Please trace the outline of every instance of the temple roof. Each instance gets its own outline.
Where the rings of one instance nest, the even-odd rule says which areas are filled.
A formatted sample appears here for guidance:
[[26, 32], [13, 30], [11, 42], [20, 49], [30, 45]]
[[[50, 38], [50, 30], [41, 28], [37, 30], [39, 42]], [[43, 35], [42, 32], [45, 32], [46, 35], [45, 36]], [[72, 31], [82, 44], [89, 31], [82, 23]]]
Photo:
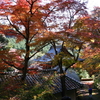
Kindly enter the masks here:
[[[37, 74], [31, 75], [27, 74], [29, 75], [27, 75], [25, 80], [25, 84], [28, 84], [26, 86], [30, 87], [29, 88], [36, 85], [36, 84], [40, 84], [42, 88], [43, 86], [47, 81], [46, 79], [48, 79], [53, 76], [52, 80], [52, 84], [50, 83], [48, 83], [48, 85], [50, 88], [51, 90], [52, 88], [53, 93], [57, 93], [62, 92], [61, 80], [60, 79], [60, 74], [56, 74], [55, 76], [54, 72], [42, 72]], [[83, 87], [83, 84], [80, 82], [68, 76], [65, 76], [65, 80], [66, 90], [68, 90], [79, 89]], [[13, 81], [13, 84], [16, 83], [19, 83], [17, 84], [21, 83], [20, 79], [21, 81], [21, 75], [14, 75], [16, 76], [8, 75], [3, 75], [3, 77], [0, 77], [0, 84], [2, 84], [2, 82], [6, 82], [8, 79], [8, 82], [10, 78], [10, 80], [13, 79], [12, 83]]]

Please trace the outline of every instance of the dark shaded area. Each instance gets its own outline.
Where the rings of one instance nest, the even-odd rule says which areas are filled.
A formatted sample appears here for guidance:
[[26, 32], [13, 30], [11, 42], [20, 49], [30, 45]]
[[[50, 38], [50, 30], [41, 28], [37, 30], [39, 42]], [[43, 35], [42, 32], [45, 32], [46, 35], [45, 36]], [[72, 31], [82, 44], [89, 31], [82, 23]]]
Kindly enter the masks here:
[[88, 90], [84, 89], [85, 90], [81, 90], [80, 94], [78, 95], [77, 100], [100, 100], [100, 91], [97, 90], [99, 89], [93, 88], [93, 90], [92, 95], [89, 95]]

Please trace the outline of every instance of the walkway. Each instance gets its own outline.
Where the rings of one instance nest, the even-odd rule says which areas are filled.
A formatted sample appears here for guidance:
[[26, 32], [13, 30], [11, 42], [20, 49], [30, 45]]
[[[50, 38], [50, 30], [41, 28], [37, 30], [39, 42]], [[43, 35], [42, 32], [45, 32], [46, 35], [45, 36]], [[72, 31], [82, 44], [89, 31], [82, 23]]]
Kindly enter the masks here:
[[100, 100], [100, 91], [99, 93], [97, 89], [93, 89], [92, 97], [90, 96], [89, 95], [88, 90], [87, 89], [84, 89], [79, 91], [81, 93], [77, 96], [79, 96], [77, 100]]

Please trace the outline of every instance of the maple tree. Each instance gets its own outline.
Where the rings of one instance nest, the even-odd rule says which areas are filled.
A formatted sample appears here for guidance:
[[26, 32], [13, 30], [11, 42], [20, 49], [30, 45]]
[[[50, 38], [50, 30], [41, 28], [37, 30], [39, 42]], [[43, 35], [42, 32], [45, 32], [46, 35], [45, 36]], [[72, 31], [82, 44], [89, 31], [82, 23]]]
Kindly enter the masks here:
[[100, 71], [100, 67], [99, 63], [100, 59], [100, 48], [94, 48], [86, 47], [86, 50], [85, 48], [82, 54], [82, 58], [86, 59], [82, 62], [79, 62], [77, 63], [72, 67], [82, 69], [87, 71], [88, 72], [90, 76], [95, 75], [97, 75]]
[[[47, 9], [48, 7], [46, 8], [41, 5], [39, 5], [40, 0], [34, 0], [30, 1], [26, 0], [17, 0], [13, 2], [12, 1], [10, 2], [11, 1], [1, 3], [1, 5], [0, 16], [5, 17], [9, 24], [7, 25], [1, 25], [2, 28], [0, 30], [2, 33], [3, 34], [7, 35], [12, 36], [12, 35], [16, 37], [18, 43], [20, 40], [25, 39], [25, 42], [26, 50], [20, 51], [17, 50], [13, 52], [12, 50], [11, 52], [8, 50], [4, 51], [0, 51], [3, 63], [2, 61], [2, 65], [5, 66], [11, 66], [20, 70], [23, 72], [23, 78], [21, 79], [24, 79], [26, 75], [28, 67], [28, 63], [29, 59], [31, 59], [40, 49], [44, 47], [44, 45], [42, 46], [41, 44], [39, 47], [35, 45], [35, 48], [34, 50], [33, 48], [34, 54], [32, 55], [30, 55], [30, 52], [33, 50], [30, 50], [30, 46], [34, 46], [32, 43], [35, 39], [40, 37], [44, 35], [43, 34], [47, 32], [46, 28], [44, 24], [46, 22], [44, 22], [46, 18], [49, 14], [49, 10], [46, 14], [44, 11], [44, 9]], [[22, 53], [25, 53], [25, 59], [20, 58]], [[24, 65], [23, 63], [24, 61]], [[13, 59], [10, 59], [11, 58]]]
[[85, 47], [83, 52], [82, 57], [85, 59], [83, 63], [81, 63], [81, 66], [79, 63], [79, 66], [77, 65], [75, 65], [81, 68], [86, 69], [89, 73], [91, 75], [98, 73], [99, 73], [100, 66], [99, 65], [100, 46], [100, 26], [99, 11], [99, 7], [95, 7], [90, 16], [89, 14], [88, 16], [77, 19], [76, 24], [75, 26], [79, 34], [78, 34], [81, 38], [83, 42], [84, 40], [85, 45], [83, 46]]
[[[63, 38], [58, 39], [63, 36], [60, 34], [61, 33], [63, 33], [64, 36], [66, 34], [65, 30], [70, 31], [66, 33], [71, 33], [71, 25], [74, 20], [74, 18], [72, 21], [72, 17], [79, 14], [80, 15], [86, 14], [85, 13], [84, 7], [85, 8], [84, 3], [81, 3], [77, 1], [72, 1], [70, 0], [66, 1], [62, 0], [60, 1], [56, 1], [56, 0], [46, 4], [42, 5], [40, 0], [17, 0], [13, 2], [14, 1], [7, 1], [9, 2], [1, 3], [0, 10], [0, 16], [5, 17], [7, 21], [10, 24], [5, 25], [1, 25], [2, 28], [0, 30], [2, 33], [3, 34], [7, 34], [15, 36], [17, 40], [17, 42], [22, 41], [20, 40], [25, 39], [25, 45], [26, 50], [24, 51], [22, 50], [18, 51], [18, 50], [13, 53], [10, 53], [8, 49], [7, 53], [6, 50], [4, 54], [2, 57], [5, 57], [1, 60], [7, 64], [16, 68], [23, 71], [23, 78], [21, 79], [24, 79], [28, 70], [28, 61], [40, 50], [46, 45], [52, 42], [53, 43], [55, 42], [51, 40], [62, 40]], [[55, 18], [58, 19], [64, 20], [65, 18], [64, 16], [57, 16], [57, 12], [62, 12], [62, 10], [69, 12], [69, 14], [66, 18], [70, 15], [69, 20], [68, 18], [68, 23], [65, 25], [64, 21], [61, 26], [61, 23], [57, 23], [57, 19], [55, 25]], [[20, 57], [23, 52], [25, 55], [24, 59], [18, 60], [19, 59], [18, 54]], [[52, 31], [52, 29], [56, 29], [55, 28], [61, 31], [57, 32]], [[30, 48], [31, 46], [36, 47], [32, 50]], [[34, 51], [34, 52], [31, 56], [30, 53], [32, 51]], [[12, 57], [12, 61], [7, 60]], [[58, 37], [56, 37], [55, 37], [57, 33]], [[71, 34], [69, 37], [70, 37], [73, 35]], [[62, 29], [59, 27], [63, 27]], [[24, 64], [22, 63], [20, 62], [24, 62]], [[52, 22], [53, 24], [53, 25], [51, 24]], [[3, 52], [5, 51], [0, 51]], [[67, 38], [67, 35], [66, 36]], [[10, 56], [7, 56], [8, 55]]]
[[[55, 57], [60, 68], [60, 73], [64, 73], [63, 69], [62, 68], [63, 63], [65, 64], [63, 65], [68, 65], [67, 68], [71, 67], [78, 59], [83, 43], [82, 38], [80, 38], [80, 35], [78, 31], [76, 32], [75, 28], [72, 26], [74, 26], [75, 20], [79, 17], [86, 16], [87, 14], [86, 10], [85, 3], [77, 0], [67, 0], [69, 1], [63, 0], [55, 0], [49, 1], [43, 5], [41, 0], [12, 0], [14, 1], [7, 0], [7, 2], [0, 3], [0, 16], [5, 18], [7, 22], [7, 25], [0, 25], [1, 26], [0, 30], [3, 34], [8, 35], [15, 36], [18, 42], [24, 39], [25, 39], [25, 50], [17, 50], [13, 51], [7, 50], [0, 51], [1, 56], [2, 66], [7, 66], [7, 67], [11, 66], [17, 69], [22, 71], [23, 74], [22, 79], [23, 80], [25, 79], [26, 75], [27, 72], [31, 72], [28, 70], [31, 70], [28, 65], [29, 60], [35, 55], [44, 47], [49, 44], [52, 44], [55, 49], [56, 55]], [[62, 47], [63, 51], [59, 54], [56, 50], [56, 45], [59, 43]], [[61, 78], [62, 84], [62, 89], [64, 89], [65, 82], [63, 78], [64, 77]], [[32, 73], [36, 73], [38, 69], [39, 68], [34, 68], [33, 69]], [[25, 54], [24, 58], [20, 58], [23, 53]], [[29, 52], [33, 52], [32, 56]], [[63, 49], [65, 45], [66, 49]], [[31, 50], [31, 47], [35, 47], [33, 48]], [[69, 48], [70, 50], [72, 52], [69, 52]], [[77, 25], [76, 29], [78, 29]], [[77, 57], [76, 55], [77, 52]], [[70, 60], [68, 59], [71, 58]]]
[[[65, 12], [67, 13], [63, 15], [65, 16], [58, 16], [58, 13], [54, 12], [53, 15], [51, 13], [52, 18], [53, 16], [52, 20], [50, 16], [46, 21], [50, 23], [53, 19], [54, 23], [50, 24], [48, 24], [50, 32], [51, 31], [53, 31], [53, 33], [50, 33], [43, 37], [42, 40], [42, 41], [45, 40], [46, 42], [50, 41], [53, 46], [55, 50], [56, 56], [54, 58], [53, 63], [54, 65], [58, 65], [60, 70], [60, 73], [64, 75], [61, 77], [62, 89], [63, 90], [62, 95], [65, 94], [65, 81], [64, 76], [65, 71], [78, 61], [78, 59], [80, 55], [81, 49], [82, 49], [84, 45], [83, 44], [85, 43], [80, 36], [78, 31], [75, 30], [79, 27], [74, 28], [75, 21], [77, 18], [78, 17], [86, 16], [87, 14], [86, 10], [85, 3], [83, 3], [81, 4], [80, 2], [76, 1], [77, 2], [73, 2], [60, 11], [58, 12], [61, 13]], [[56, 49], [57, 44], [60, 44], [61, 46], [61, 50], [63, 51], [59, 52], [61, 53], [57, 52], [57, 47]], [[65, 65], [65, 70], [63, 69], [63, 65]], [[48, 37], [48, 41], [47, 39]], [[55, 26], [57, 27], [54, 27]]]
[[97, 20], [100, 20], [100, 7], [95, 7], [91, 12], [91, 17]]
[[[88, 43], [95, 47], [98, 47], [100, 42], [99, 39], [100, 35], [99, 30], [100, 25], [99, 27], [100, 23], [100, 21], [95, 19], [90, 16], [86, 16], [88, 17], [84, 17], [80, 19], [77, 19], [79, 20], [75, 23], [77, 23], [75, 27], [77, 27], [77, 31], [79, 31], [79, 35], [83, 38], [83, 40], [87, 41]], [[84, 31], [84, 35], [83, 33]]]

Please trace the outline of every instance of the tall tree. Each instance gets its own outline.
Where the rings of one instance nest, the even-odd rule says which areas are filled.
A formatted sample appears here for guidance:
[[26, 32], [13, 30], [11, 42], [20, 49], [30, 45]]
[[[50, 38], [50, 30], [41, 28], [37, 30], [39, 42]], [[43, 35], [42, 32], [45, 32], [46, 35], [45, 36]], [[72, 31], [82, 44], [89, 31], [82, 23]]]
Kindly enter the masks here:
[[[28, 71], [28, 63], [31, 58], [40, 50], [46, 45], [47, 45], [50, 43], [54, 46], [56, 54], [58, 54], [58, 52], [56, 50], [56, 44], [60, 42], [62, 46], [63, 49], [64, 45], [68, 48], [73, 48], [71, 54], [66, 48], [66, 52], [70, 55], [74, 55], [74, 60], [77, 61], [82, 44], [81, 37], [80, 39], [79, 34], [77, 37], [76, 31], [73, 30], [74, 20], [78, 17], [83, 16], [87, 14], [86, 11], [85, 3], [77, 0], [54, 0], [50, 1], [50, 0], [44, 4], [43, 3], [41, 0], [15, 0], [11, 1], [7, 0], [7, 2], [4, 2], [0, 4], [0, 16], [6, 18], [7, 24], [5, 25], [1, 25], [0, 32], [1, 30], [3, 34], [8, 34], [12, 35], [16, 37], [18, 42], [23, 39], [25, 39], [25, 51], [22, 50], [13, 52], [11, 51], [5, 52], [3, 55], [2, 61], [10, 66], [12, 66], [22, 71], [23, 73], [22, 80], [24, 80]], [[60, 72], [64, 74], [62, 67], [62, 64], [63, 58], [61, 53], [58, 57], [58, 63], [60, 68]], [[21, 52], [25, 54], [24, 59], [21, 59], [20, 56], [21, 56]], [[62, 82], [62, 87], [64, 90], [63, 84], [64, 86], [65, 81], [62, 80], [64, 79], [63, 77], [61, 78]], [[35, 51], [34, 52], [31, 56], [30, 53], [31, 51]], [[76, 50], [78, 54], [76, 58], [75, 54]], [[69, 68], [73, 63], [66, 67]], [[34, 47], [33, 49], [29, 48], [33, 46]], [[61, 93], [64, 95], [65, 95], [65, 93]], [[24, 62], [24, 64], [22, 63], [20, 62]], [[13, 59], [8, 59], [11, 58]], [[77, 47], [77, 51], [76, 49]]]
[[[13, 51], [5, 53], [4, 56], [8, 56], [5, 54], [9, 53], [7, 54], [10, 56], [2, 58], [3, 62], [20, 70], [24, 73], [23, 74], [22, 80], [24, 80], [25, 79], [28, 67], [28, 61], [42, 48], [43, 48], [44, 44], [43, 47], [41, 44], [39, 47], [35, 45], [31, 44], [35, 39], [40, 37], [44, 35], [43, 34], [47, 32], [45, 25], [45, 20], [48, 15], [49, 15], [50, 11], [44, 12], [44, 10], [48, 9], [49, 6], [44, 6], [39, 4], [40, 1], [38, 0], [17, 0], [15, 1], [10, 1], [1, 3], [1, 5], [0, 16], [5, 17], [8, 22], [8, 24], [6, 25], [1, 25], [2, 28], [1, 29], [2, 33], [7, 35], [7, 34], [15, 36], [17, 38], [17, 42], [18, 42], [23, 39], [25, 39], [25, 51], [20, 51], [20, 54], [19, 54], [21, 57], [21, 53], [25, 53], [24, 59], [22, 60], [20, 60], [24, 62], [23, 66], [18, 60], [17, 62], [18, 58], [17, 56], [16, 58], [16, 54], [18, 57], [18, 51], [12, 52]], [[35, 46], [34, 50], [33, 48], [34, 54], [32, 55], [30, 55], [31, 50], [30, 49], [31, 46]], [[11, 61], [8, 60], [9, 57], [12, 57]], [[17, 57], [17, 61], [16, 59]]]
[[[46, 23], [47, 21], [48, 30], [52, 31], [53, 33], [53, 34], [51, 33], [47, 34], [43, 37], [43, 41], [44, 39], [48, 42], [49, 40], [50, 42], [53, 46], [55, 49], [55, 54], [56, 54], [54, 62], [55, 65], [58, 64], [60, 69], [60, 73], [64, 75], [61, 76], [62, 90], [63, 90], [62, 94], [64, 97], [65, 93], [65, 71], [78, 61], [79, 55], [84, 43], [84, 42], [80, 37], [78, 34], [78, 33], [74, 28], [75, 20], [79, 17], [86, 16], [87, 14], [85, 4], [83, 1], [82, 3], [76, 0], [72, 1], [68, 0], [69, 1], [65, 1], [70, 3], [66, 4], [68, 5], [64, 4], [65, 2], [62, 2], [62, 6], [60, 6], [58, 6], [56, 11], [55, 11], [49, 15], [51, 16], [47, 18]], [[62, 52], [61, 53], [57, 52], [56, 44], [57, 46], [57, 44], [61, 45]], [[66, 65], [66, 67], [64, 71], [62, 67], [63, 65]], [[58, 9], [62, 9], [59, 11], [58, 10]], [[67, 6], [63, 7], [65, 5]], [[48, 39], [48, 40], [45, 39], [49, 38]], [[57, 11], [59, 12], [55, 12]]]
[[[0, 15], [1, 17], [5, 17], [7, 22], [7, 25], [1, 25], [2, 28], [0, 30], [3, 34], [7, 34], [12, 35], [16, 37], [18, 42], [23, 39], [25, 39], [25, 46], [26, 50], [24, 52], [25, 54], [24, 61], [24, 65], [20, 66], [20, 67], [15, 65], [14, 62], [18, 63], [14, 59], [13, 63], [11, 60], [10, 64], [8, 61], [10, 60], [2, 59], [2, 60], [9, 65], [14, 67], [18, 69], [23, 71], [23, 75], [22, 79], [24, 80], [25, 79], [28, 67], [28, 61], [42, 48], [49, 43], [44, 41], [46, 41], [44, 38], [42, 43], [40, 39], [46, 35], [50, 34], [49, 35], [49, 37], [51, 32], [51, 34], [54, 33], [50, 30], [47, 30], [52, 26], [53, 28], [57, 26], [58, 25], [47, 25], [48, 20], [53, 19], [53, 20], [50, 21], [54, 23], [54, 19], [54, 18], [58, 16], [53, 16], [52, 12], [56, 14], [54, 15], [58, 15], [57, 14], [56, 12], [61, 10], [65, 8], [66, 6], [69, 9], [71, 9], [70, 5], [77, 4], [79, 3], [75, 1], [69, 1], [71, 0], [66, 1], [62, 0], [58, 1], [53, 1], [49, 3], [47, 3], [43, 5], [40, 0], [15, 0], [13, 1], [7, 0], [7, 2], [2, 2], [0, 8]], [[29, 48], [32, 46], [36, 47], [32, 50], [34, 51], [33, 55], [30, 55], [30, 52], [33, 51]], [[20, 56], [21, 54], [23, 51], [20, 51]], [[75, 14], [78, 12], [77, 10]], [[38, 42], [38, 46], [37, 44]], [[37, 42], [34, 42], [35, 41]]]
[[87, 16], [88, 17], [84, 17], [77, 19], [75, 26], [77, 30], [77, 31], [79, 34], [79, 35], [86, 44], [83, 46], [85, 47], [83, 52], [83, 56], [81, 57], [85, 58], [85, 60], [82, 64], [81, 68], [86, 69], [89, 73], [91, 75], [96, 73], [99, 72], [100, 66], [99, 68], [99, 63], [100, 47], [100, 38], [99, 40], [100, 34], [100, 24], [99, 13], [99, 9], [97, 6], [92, 12], [92, 14]]

